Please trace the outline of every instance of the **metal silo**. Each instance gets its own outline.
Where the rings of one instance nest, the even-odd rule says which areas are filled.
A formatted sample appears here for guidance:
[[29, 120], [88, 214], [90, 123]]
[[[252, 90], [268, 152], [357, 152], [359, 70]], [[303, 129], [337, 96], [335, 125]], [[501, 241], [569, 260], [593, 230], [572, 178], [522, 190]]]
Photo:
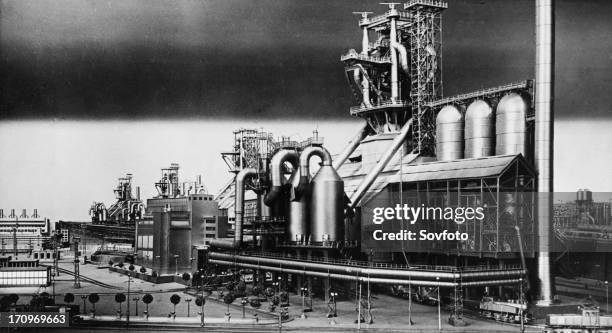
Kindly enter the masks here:
[[464, 155], [464, 117], [456, 106], [452, 105], [447, 105], [440, 110], [436, 118], [436, 156], [438, 161], [446, 161], [462, 159]]
[[465, 117], [465, 158], [477, 158], [494, 155], [494, 114], [490, 105], [483, 100], [475, 100], [468, 106]]
[[[288, 181], [291, 187], [291, 199], [289, 207], [289, 219], [286, 230], [287, 240], [293, 242], [302, 243], [308, 240], [309, 232], [308, 217], [309, 213], [309, 202], [308, 204], [309, 196], [307, 192], [297, 198], [295, 195], [295, 189], [298, 187], [300, 179], [300, 174], [299, 169], [296, 169], [291, 176]], [[309, 185], [305, 190], [306, 192], [310, 191]]]
[[313, 242], [334, 241], [339, 241], [344, 239], [344, 216], [343, 211], [344, 205], [343, 201], [344, 193], [344, 183], [335, 170], [331, 165], [322, 165], [318, 172], [313, 179], [311, 183], [311, 189], [312, 193], [311, 198], [311, 239]]
[[521, 153], [524, 157], [527, 151], [526, 146], [526, 124], [525, 117], [527, 110], [527, 105], [524, 99], [519, 95], [514, 92], [503, 97], [498, 103], [496, 111], [496, 155], [513, 155]]

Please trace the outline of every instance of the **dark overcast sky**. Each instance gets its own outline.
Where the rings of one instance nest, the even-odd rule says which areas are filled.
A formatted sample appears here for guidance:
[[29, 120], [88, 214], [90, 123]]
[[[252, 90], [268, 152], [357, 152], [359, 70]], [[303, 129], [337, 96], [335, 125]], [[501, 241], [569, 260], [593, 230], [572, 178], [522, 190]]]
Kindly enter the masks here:
[[[73, 0], [3, 0], [1, 4], [0, 56], [1, 104], [0, 120], [51, 119], [237, 118], [242, 117], [271, 118], [348, 118], [348, 109], [354, 102], [345, 80], [339, 56], [349, 48], [360, 48], [361, 34], [352, 11], [366, 10], [381, 12], [386, 9], [375, 1], [319, 0], [220, 0], [186, 1], [117, 0], [103, 1]], [[446, 96], [480, 88], [533, 77], [534, 53], [534, 5], [532, 0], [450, 0], [443, 21], [443, 77]], [[611, 117], [612, 53], [611, 29], [612, 1], [556, 0], [556, 112], [558, 117]]]

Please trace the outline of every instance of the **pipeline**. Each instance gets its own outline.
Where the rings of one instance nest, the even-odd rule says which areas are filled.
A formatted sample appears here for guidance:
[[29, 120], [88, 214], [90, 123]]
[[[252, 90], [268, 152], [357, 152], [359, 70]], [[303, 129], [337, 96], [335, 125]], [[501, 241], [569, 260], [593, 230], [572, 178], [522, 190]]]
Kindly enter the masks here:
[[264, 203], [268, 206], [270, 206], [276, 201], [282, 190], [283, 180], [283, 164], [288, 161], [297, 169], [298, 155], [297, 151], [289, 149], [284, 149], [277, 152], [272, 158], [270, 163], [271, 185], [269, 192], [265, 195], [264, 199]]
[[236, 175], [235, 182], [235, 230], [234, 241], [215, 240], [211, 240], [209, 244], [213, 247], [226, 248], [233, 249], [238, 248], [242, 245], [243, 237], [242, 229], [244, 208], [245, 182], [247, 178], [257, 175], [257, 170], [253, 168], [247, 168], [242, 170]]
[[410, 68], [409, 68], [407, 51], [404, 45], [401, 44], [395, 41], [390, 41], [390, 46], [398, 52], [400, 56], [401, 62], [401, 66], [405, 73], [409, 73], [410, 72]]
[[428, 271], [424, 270], [405, 270], [374, 268], [366, 268], [311, 262], [261, 257], [255, 257], [240, 255], [236, 255], [214, 252], [209, 252], [209, 259], [228, 262], [232, 264], [241, 264], [270, 265], [270, 267], [277, 267], [291, 268], [332, 273], [339, 273], [353, 275], [380, 277], [401, 277], [406, 279], [411, 278], [439, 279], [442, 281], [448, 280], [453, 281], [460, 278], [471, 280], [510, 278], [521, 277], [526, 272], [522, 269], [513, 269], [473, 272], [463, 272], [465, 273], [432, 270]]
[[[379, 284], [390, 284], [394, 285], [409, 284], [417, 286], [429, 286], [454, 287], [460, 284], [455, 281], [448, 281], [436, 280], [435, 277], [431, 280], [419, 280], [403, 278], [393, 278], [373, 277], [368, 274], [364, 275], [358, 272], [345, 271], [346, 274], [307, 270], [305, 266], [299, 269], [299, 267], [291, 268], [287, 268], [282, 266], [267, 266], [256, 263], [252, 264], [241, 262], [236, 262], [214, 259], [210, 259], [208, 263], [229, 266], [239, 266], [245, 268], [265, 270], [298, 275], [302, 275], [340, 280], [344, 280], [374, 283]], [[501, 285], [509, 285], [518, 283], [521, 279], [513, 278], [501, 279], [477, 281], [472, 281], [462, 282], [460, 286], [467, 287]], [[432, 272], [433, 275], [438, 272]], [[293, 262], [284, 262], [287, 263], [295, 263]]]
[[309, 182], [310, 170], [309, 159], [314, 155], [320, 157], [322, 160], [321, 166], [332, 166], [332, 159], [330, 153], [324, 148], [320, 146], [309, 146], [302, 151], [299, 158], [299, 165], [300, 179], [297, 192], [300, 196], [304, 193], [307, 186]]
[[370, 127], [368, 123], [364, 123], [364, 124], [359, 130], [355, 136], [350, 140], [348, 144], [344, 149], [334, 160], [332, 165], [334, 169], [338, 170], [350, 156], [360, 144], [363, 139], [368, 135], [370, 131]]
[[353, 208], [360, 203], [359, 202], [373, 183], [378, 175], [380, 174], [405, 140], [410, 132], [413, 120], [411, 117], [404, 125], [387, 150], [376, 165], [366, 176], [357, 189], [350, 198], [349, 208]]

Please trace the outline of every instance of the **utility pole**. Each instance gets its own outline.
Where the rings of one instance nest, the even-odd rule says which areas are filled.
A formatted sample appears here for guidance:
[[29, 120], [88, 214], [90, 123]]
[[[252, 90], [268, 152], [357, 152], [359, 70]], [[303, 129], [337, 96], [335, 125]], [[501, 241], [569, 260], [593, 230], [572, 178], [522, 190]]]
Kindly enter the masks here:
[[78, 246], [80, 239], [80, 237], [73, 237], [74, 249], [74, 288], [80, 288], [80, 280], [79, 261], [79, 255]]

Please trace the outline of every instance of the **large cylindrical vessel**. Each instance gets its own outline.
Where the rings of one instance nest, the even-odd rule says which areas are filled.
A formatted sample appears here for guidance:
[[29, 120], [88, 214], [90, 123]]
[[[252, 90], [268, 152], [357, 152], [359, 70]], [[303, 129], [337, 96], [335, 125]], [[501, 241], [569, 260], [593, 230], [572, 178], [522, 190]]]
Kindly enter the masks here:
[[475, 100], [468, 106], [465, 117], [465, 158], [476, 158], [490, 156], [494, 154], [494, 114], [490, 105], [485, 100]]
[[311, 241], [316, 242], [343, 240], [344, 236], [343, 225], [343, 211], [344, 205], [343, 201], [344, 191], [344, 183], [337, 173], [331, 165], [323, 165], [313, 179], [311, 183], [311, 217]]
[[503, 97], [498, 103], [496, 111], [496, 155], [512, 155], [521, 154], [525, 157], [527, 152], [526, 145], [526, 123], [525, 118], [527, 110], [527, 105], [524, 99], [519, 95], [514, 92]]
[[[289, 222], [286, 229], [287, 239], [288, 241], [302, 244], [307, 241], [309, 234], [308, 215], [309, 217], [309, 206], [308, 201], [310, 196], [308, 194], [310, 185], [305, 188], [306, 193], [298, 198], [292, 198], [289, 205]], [[288, 181], [291, 187], [291, 191], [295, 191], [299, 184], [300, 178], [299, 169], [296, 169]], [[294, 195], [290, 196], [294, 197]]]
[[436, 156], [438, 161], [446, 161], [462, 159], [464, 155], [464, 117], [456, 106], [452, 105], [447, 105], [441, 109], [436, 118]]

